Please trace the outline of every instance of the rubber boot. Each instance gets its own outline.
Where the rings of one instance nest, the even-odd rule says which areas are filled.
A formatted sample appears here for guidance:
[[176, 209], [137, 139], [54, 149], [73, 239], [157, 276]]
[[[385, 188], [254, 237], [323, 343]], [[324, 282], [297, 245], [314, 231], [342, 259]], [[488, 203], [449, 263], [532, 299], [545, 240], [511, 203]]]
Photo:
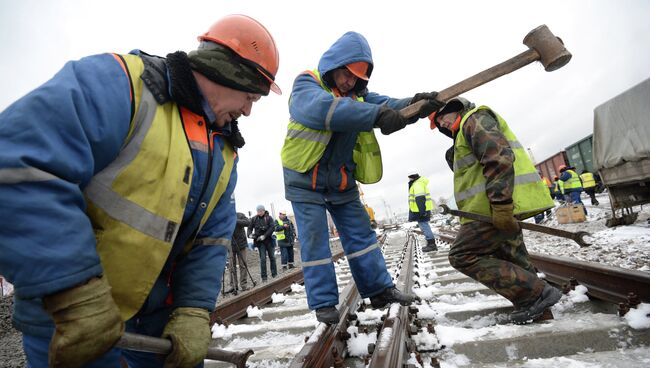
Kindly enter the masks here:
[[434, 239], [427, 239], [427, 245], [421, 250], [424, 252], [437, 251], [438, 249]]

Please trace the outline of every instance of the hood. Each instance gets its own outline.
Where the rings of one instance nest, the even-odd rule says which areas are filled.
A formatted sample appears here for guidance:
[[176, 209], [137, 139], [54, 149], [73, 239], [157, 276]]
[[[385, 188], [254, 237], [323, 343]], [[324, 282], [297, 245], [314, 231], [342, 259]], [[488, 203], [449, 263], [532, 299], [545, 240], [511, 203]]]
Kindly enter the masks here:
[[369, 64], [367, 73], [370, 78], [373, 67], [373, 61], [370, 47], [365, 37], [358, 33], [350, 31], [346, 33], [342, 36], [322, 55], [318, 65], [318, 70], [322, 77], [327, 73], [338, 68], [354, 62], [364, 61]]

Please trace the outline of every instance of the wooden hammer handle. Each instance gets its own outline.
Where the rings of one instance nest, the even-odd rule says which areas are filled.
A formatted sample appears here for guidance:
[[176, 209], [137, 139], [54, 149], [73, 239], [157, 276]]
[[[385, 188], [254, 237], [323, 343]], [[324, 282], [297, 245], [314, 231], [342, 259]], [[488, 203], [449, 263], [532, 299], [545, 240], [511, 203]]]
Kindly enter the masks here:
[[[445, 102], [459, 95], [516, 70], [533, 62], [539, 60], [540, 56], [533, 48], [528, 50], [505, 61], [468, 78], [449, 87], [439, 92], [437, 98], [440, 102]], [[418, 115], [420, 108], [428, 102], [425, 100], [421, 100], [400, 110], [400, 115], [404, 118], [408, 119]]]

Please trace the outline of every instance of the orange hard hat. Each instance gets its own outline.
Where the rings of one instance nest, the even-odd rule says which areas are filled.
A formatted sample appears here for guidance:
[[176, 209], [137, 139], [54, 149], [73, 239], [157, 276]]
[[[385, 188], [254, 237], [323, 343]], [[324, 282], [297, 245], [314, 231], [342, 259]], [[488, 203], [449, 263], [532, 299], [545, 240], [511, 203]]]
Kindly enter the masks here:
[[274, 80], [279, 67], [279, 54], [274, 40], [270, 33], [264, 26], [254, 19], [244, 15], [236, 14], [234, 15], [229, 15], [219, 20], [211, 26], [207, 32], [198, 37], [199, 41], [211, 41], [229, 48], [263, 75], [269, 81], [271, 90], [280, 96], [281, 90]]
[[359, 61], [360, 62], [356, 62], [345, 65], [347, 69], [358, 78], [364, 80], [369, 80], [369, 77], [367, 76], [368, 64], [367, 62]]

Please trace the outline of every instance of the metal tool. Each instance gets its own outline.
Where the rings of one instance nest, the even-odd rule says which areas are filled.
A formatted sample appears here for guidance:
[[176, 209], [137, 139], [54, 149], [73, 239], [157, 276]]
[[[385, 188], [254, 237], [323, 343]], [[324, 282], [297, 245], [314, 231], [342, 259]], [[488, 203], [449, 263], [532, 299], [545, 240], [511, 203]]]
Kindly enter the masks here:
[[[167, 339], [159, 338], [133, 333], [125, 332], [116, 345], [118, 348], [144, 352], [154, 353], [168, 355], [172, 350], [172, 345], [171, 341]], [[214, 348], [209, 348], [205, 359], [227, 362], [234, 364], [237, 368], [245, 368], [248, 357], [254, 353], [253, 350], [239, 351], [230, 351]]]
[[[548, 72], [556, 70], [567, 64], [570, 60], [572, 55], [564, 46], [563, 42], [550, 31], [546, 25], [541, 25], [528, 33], [522, 42], [530, 49], [505, 61], [481, 72], [439, 92], [437, 98], [440, 101], [445, 102], [461, 94], [523, 67], [535, 61], [539, 60]], [[405, 118], [411, 118], [417, 115], [420, 109], [427, 101], [421, 100], [400, 110], [400, 115]]]
[[[567, 238], [575, 241], [581, 247], [586, 247], [591, 245], [584, 240], [584, 236], [590, 236], [589, 232], [582, 231], [572, 232], [526, 222], [521, 221], [517, 221], [520, 227], [524, 229], [544, 233], [551, 235]], [[442, 215], [443, 214], [451, 214], [453, 215], [483, 222], [492, 223], [492, 218], [488, 216], [451, 209], [446, 205], [440, 205]]]

